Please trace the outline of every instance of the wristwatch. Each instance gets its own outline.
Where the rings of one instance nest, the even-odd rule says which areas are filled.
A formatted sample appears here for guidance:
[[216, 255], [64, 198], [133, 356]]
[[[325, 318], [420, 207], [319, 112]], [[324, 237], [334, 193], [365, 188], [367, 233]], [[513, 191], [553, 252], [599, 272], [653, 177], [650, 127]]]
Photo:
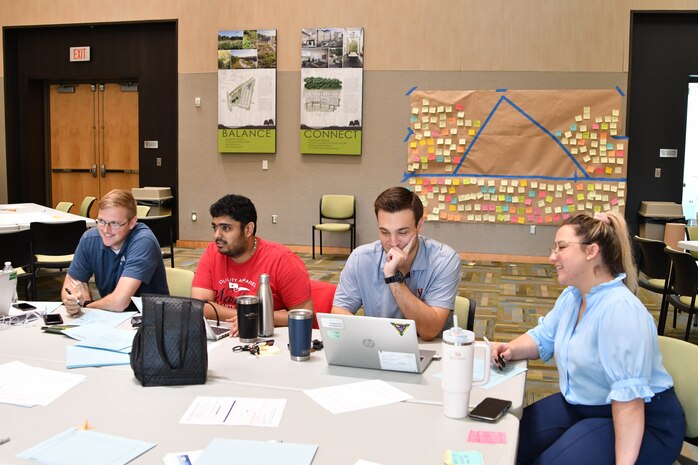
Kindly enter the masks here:
[[397, 283], [401, 283], [405, 280], [405, 276], [399, 271], [397, 271], [393, 276], [385, 278], [385, 284], [389, 284], [397, 282]]

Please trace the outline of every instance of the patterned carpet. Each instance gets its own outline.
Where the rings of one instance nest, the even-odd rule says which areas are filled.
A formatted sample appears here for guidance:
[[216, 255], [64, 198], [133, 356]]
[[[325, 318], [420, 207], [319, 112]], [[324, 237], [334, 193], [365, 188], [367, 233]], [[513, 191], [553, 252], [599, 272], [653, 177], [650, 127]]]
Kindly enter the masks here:
[[[508, 341], [535, 325], [539, 317], [545, 315], [553, 306], [556, 299], [562, 290], [551, 265], [511, 263], [484, 261], [473, 262], [463, 261], [459, 294], [474, 299], [477, 303], [475, 331], [478, 340], [484, 335], [493, 341]], [[558, 391], [558, 378], [554, 361], [547, 363], [531, 360], [527, 377], [525, 399], [526, 405]], [[313, 261], [310, 253], [299, 253], [309, 272], [311, 279], [337, 283], [347, 255], [324, 255]], [[175, 267], [194, 270], [204, 249], [175, 248]], [[62, 277], [52, 278], [46, 277], [39, 280], [39, 300], [55, 300], [62, 283]], [[661, 297], [640, 288], [639, 296], [657, 322]], [[671, 328], [671, 320], [667, 326], [666, 335], [682, 338], [686, 323], [686, 314], [679, 314], [677, 329]], [[698, 327], [691, 334], [691, 342], [698, 343]]]

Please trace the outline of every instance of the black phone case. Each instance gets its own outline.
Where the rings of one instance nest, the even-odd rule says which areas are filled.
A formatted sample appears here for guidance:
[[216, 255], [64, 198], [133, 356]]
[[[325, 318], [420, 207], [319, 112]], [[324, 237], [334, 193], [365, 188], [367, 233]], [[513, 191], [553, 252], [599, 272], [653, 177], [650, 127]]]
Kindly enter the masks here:
[[469, 417], [478, 420], [490, 422], [495, 422], [498, 420], [507, 412], [511, 405], [511, 401], [493, 398], [486, 398], [469, 413]]
[[45, 325], [59, 325], [63, 324], [63, 320], [60, 314], [48, 314], [43, 317]]

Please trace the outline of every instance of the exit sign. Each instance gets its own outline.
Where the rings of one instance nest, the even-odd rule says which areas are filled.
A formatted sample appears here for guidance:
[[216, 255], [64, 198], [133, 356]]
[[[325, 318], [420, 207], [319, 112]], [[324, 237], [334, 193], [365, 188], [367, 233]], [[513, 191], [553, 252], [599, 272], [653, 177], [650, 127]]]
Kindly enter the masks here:
[[82, 46], [80, 47], [70, 47], [70, 62], [86, 62], [90, 61], [90, 46]]

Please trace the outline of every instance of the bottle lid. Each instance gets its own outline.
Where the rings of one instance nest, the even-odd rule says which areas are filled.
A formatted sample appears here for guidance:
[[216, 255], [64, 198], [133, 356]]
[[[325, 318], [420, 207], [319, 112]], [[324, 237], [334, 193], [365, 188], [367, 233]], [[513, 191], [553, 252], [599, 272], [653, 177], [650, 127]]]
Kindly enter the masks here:
[[459, 327], [454, 327], [443, 332], [442, 337], [443, 341], [451, 344], [458, 345], [463, 345], [472, 344], [475, 340], [475, 336], [473, 332], [468, 330], [464, 330]]
[[261, 274], [259, 278], [261, 284], [268, 284], [269, 282], [269, 274], [263, 273], [265, 274]]
[[4, 264], [6, 266], [11, 265], [11, 261], [5, 261]]

